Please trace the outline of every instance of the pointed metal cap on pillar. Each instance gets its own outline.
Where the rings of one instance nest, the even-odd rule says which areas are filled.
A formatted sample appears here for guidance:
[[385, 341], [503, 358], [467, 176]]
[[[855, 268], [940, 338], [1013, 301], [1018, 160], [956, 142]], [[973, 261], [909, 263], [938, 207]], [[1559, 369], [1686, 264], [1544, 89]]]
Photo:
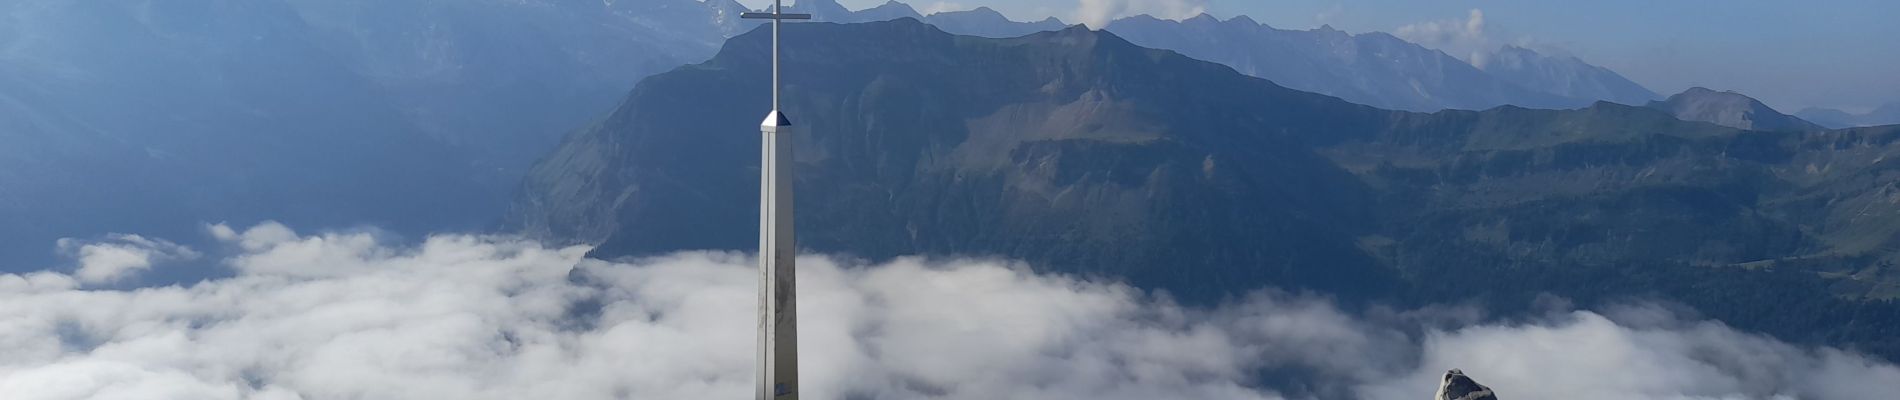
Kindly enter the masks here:
[[792, 124], [792, 119], [786, 118], [784, 112], [777, 112], [777, 110], [773, 110], [770, 114], [766, 114], [766, 121], [757, 124], [761, 127], [790, 127]]
[[782, 113], [775, 110], [770, 113], [764, 120], [761, 125], [762, 129], [768, 132], [778, 132], [786, 130], [792, 126], [792, 122]]

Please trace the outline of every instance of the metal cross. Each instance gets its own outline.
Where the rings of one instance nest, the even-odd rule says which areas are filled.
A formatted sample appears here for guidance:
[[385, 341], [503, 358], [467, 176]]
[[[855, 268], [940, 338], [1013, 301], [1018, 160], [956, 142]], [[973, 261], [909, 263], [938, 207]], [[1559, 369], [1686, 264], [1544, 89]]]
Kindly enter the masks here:
[[780, 22], [786, 20], [808, 20], [813, 17], [809, 14], [791, 14], [783, 13], [782, 0], [774, 0], [773, 8], [770, 13], [756, 12], [746, 12], [741, 14], [742, 19], [771, 19], [773, 34], [772, 40], [773, 76], [773, 111], [780, 111], [779, 96], [780, 87], [779, 72], [779, 46]]
[[781, 21], [811, 19], [809, 14], [783, 14], [781, 0], [776, 0], [770, 13], [742, 13], [742, 19], [771, 19], [773, 24], [772, 53], [772, 97], [773, 109], [761, 124], [761, 176], [759, 278], [759, 337], [758, 378], [756, 390], [756, 400], [798, 400], [799, 393], [797, 366], [796, 269], [796, 245], [793, 214], [793, 135], [796, 129], [780, 109], [779, 27]]

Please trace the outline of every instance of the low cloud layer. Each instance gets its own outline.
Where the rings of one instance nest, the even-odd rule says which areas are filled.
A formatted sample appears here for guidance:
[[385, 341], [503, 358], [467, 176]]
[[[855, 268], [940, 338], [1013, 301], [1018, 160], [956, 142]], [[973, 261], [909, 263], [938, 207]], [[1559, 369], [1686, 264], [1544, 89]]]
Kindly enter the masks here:
[[[444, 234], [415, 246], [388, 245], [369, 234], [300, 234], [278, 224], [247, 228], [211, 227], [232, 253], [221, 260], [238, 275], [186, 287], [89, 291], [78, 276], [58, 272], [0, 276], [0, 399], [483, 399], [742, 398], [750, 396], [756, 278], [751, 260], [743, 254], [690, 253], [619, 263], [583, 259], [584, 248], [553, 248], [509, 238]], [[1900, 391], [1900, 368], [1839, 350], [1797, 347], [1643, 304], [1597, 311], [1559, 311], [1536, 321], [1485, 323], [1476, 309], [1342, 310], [1323, 298], [1268, 291], [1213, 309], [1178, 306], [1124, 286], [1035, 273], [1010, 262], [901, 260], [874, 265], [813, 255], [800, 260], [801, 364], [807, 398], [1269, 399], [1300, 398], [1418, 399], [1430, 396], [1442, 371], [1459, 367], [1507, 399], [1877, 398]]]
[[156, 263], [196, 259], [200, 254], [189, 248], [166, 240], [146, 238], [138, 235], [113, 234], [99, 240], [60, 239], [56, 246], [59, 252], [75, 260], [77, 265], [73, 277], [85, 283], [100, 284], [117, 282], [152, 268]]

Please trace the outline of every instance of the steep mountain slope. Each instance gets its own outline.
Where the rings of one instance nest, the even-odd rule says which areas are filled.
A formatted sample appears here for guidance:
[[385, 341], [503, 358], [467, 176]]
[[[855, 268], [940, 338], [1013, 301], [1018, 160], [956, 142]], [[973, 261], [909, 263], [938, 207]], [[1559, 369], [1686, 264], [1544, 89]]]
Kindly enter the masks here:
[[1518, 46], [1506, 46], [1489, 57], [1482, 69], [1508, 82], [1534, 90], [1574, 98], [1608, 101], [1631, 105], [1643, 105], [1661, 96], [1609, 69], [1589, 64], [1575, 57], [1551, 57]]
[[15, 2], [2, 6], [19, 35], [9, 39], [1, 70], [10, 123], [23, 128], [0, 136], [6, 162], [18, 166], [0, 182], [11, 201], [0, 206], [0, 235], [9, 255], [51, 254], [52, 240], [62, 236], [85, 237], [103, 232], [171, 228], [163, 231], [191, 238], [201, 222], [271, 218], [302, 222], [352, 219], [348, 223], [389, 221], [395, 230], [422, 224], [449, 224], [472, 211], [450, 200], [477, 195], [477, 185], [457, 169], [469, 162], [411, 125], [376, 85], [353, 73], [347, 63], [325, 53], [292, 9], [273, 2], [192, 0], [153, 2]]
[[1686, 121], [1698, 121], [1742, 129], [1769, 130], [1821, 130], [1825, 128], [1793, 116], [1782, 113], [1750, 97], [1730, 91], [1719, 92], [1699, 87], [1694, 87], [1663, 100], [1649, 103], [1648, 107], [1664, 111]]
[[1204, 15], [1184, 21], [1168, 21], [1140, 15], [1111, 22], [1107, 29], [1141, 46], [1174, 50], [1191, 57], [1228, 65], [1245, 74], [1265, 78], [1294, 89], [1336, 96], [1357, 103], [1402, 110], [1429, 111], [1444, 109], [1482, 109], [1509, 104], [1538, 108], [1565, 108], [1586, 105], [1590, 102], [1528, 89], [1505, 81], [1439, 51], [1427, 49], [1384, 33], [1349, 34], [1326, 27], [1309, 31], [1279, 30], [1242, 16], [1223, 21]]
[[[880, 257], [914, 254], [997, 254], [1079, 273], [1123, 277], [1152, 286], [1221, 293], [1243, 282], [1299, 282], [1341, 291], [1373, 290], [1385, 276], [1354, 248], [1348, 231], [1365, 227], [1364, 212], [1340, 199], [1364, 199], [1363, 188], [1324, 159], [1298, 149], [1288, 131], [1340, 125], [1362, 130], [1386, 117], [1383, 111], [1280, 88], [1262, 80], [1239, 80], [1219, 66], [1133, 46], [1113, 36], [1075, 29], [1001, 41], [952, 36], [912, 20], [856, 26], [809, 24], [792, 32], [823, 43], [787, 56], [788, 112], [813, 133], [799, 139], [801, 169], [798, 223], [802, 247]], [[755, 244], [752, 235], [756, 181], [756, 129], [768, 51], [758, 34], [732, 41], [713, 61], [644, 80], [621, 109], [600, 125], [577, 135], [534, 171], [515, 219], [535, 235], [602, 242], [595, 255], [609, 257], [694, 248], [743, 249]], [[1170, 268], [1181, 265], [1249, 265], [1253, 268], [1213, 269]], [[1256, 113], [1248, 104], [1286, 104], [1272, 113]], [[1224, 89], [1190, 95], [1176, 87], [1212, 88], [1232, 84]], [[1244, 249], [1230, 245], [1235, 239], [1263, 244]], [[1325, 268], [1295, 268], [1324, 259]], [[679, 96], [686, 89], [703, 95]]]
[[[1349, 301], [1478, 302], [1501, 312], [1528, 312], [1538, 296], [1555, 293], [1589, 305], [1647, 296], [1681, 302], [1732, 324], [1794, 340], [1856, 345], [1889, 357], [1900, 355], [1900, 308], [1889, 299], [1900, 295], [1892, 267], [1896, 188], [1888, 177], [1900, 156], [1900, 129], [1762, 132], [1684, 121], [1650, 108], [1601, 103], [1577, 110], [1497, 109], [1426, 114], [1381, 110], [1287, 88], [1165, 51], [1141, 49], [1111, 34], [1075, 29], [1000, 40], [950, 35], [914, 21], [852, 25], [802, 24], [790, 31], [815, 43], [787, 56], [787, 111], [808, 130], [798, 137], [798, 230], [805, 249], [878, 258], [915, 254], [1012, 257], [1055, 271], [1126, 280], [1140, 287], [1168, 290], [1187, 302], [1209, 302], [1267, 285], [1317, 289]], [[598, 244], [596, 257], [635, 256], [682, 249], [749, 249], [756, 244], [757, 120], [766, 112], [766, 41], [758, 32], [733, 39], [713, 60], [646, 79], [611, 117], [573, 136], [525, 181], [510, 220], [537, 238]]]
[[606, 2], [578, 0], [488, 1], [352, 0], [285, 0], [309, 25], [322, 48], [386, 91], [404, 113], [428, 134], [475, 153], [483, 169], [505, 171], [503, 179], [512, 180], [563, 135], [602, 115], [641, 77], [709, 57], [727, 37], [755, 24], [737, 19], [744, 7], [731, 0], [653, 0]]

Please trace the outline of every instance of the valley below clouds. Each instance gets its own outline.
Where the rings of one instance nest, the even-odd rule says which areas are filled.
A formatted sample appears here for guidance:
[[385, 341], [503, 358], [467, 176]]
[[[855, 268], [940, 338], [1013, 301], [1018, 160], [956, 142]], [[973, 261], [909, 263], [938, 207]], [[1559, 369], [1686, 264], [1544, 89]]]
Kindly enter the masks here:
[[[407, 245], [366, 233], [300, 233], [276, 223], [251, 227], [211, 226], [206, 231], [223, 247], [187, 249], [159, 238], [115, 235], [100, 243], [61, 241], [71, 265], [40, 272], [0, 275], [0, 398], [13, 399], [657, 399], [744, 398], [752, 391], [757, 275], [750, 254], [695, 251], [617, 262], [586, 259], [586, 247], [557, 248], [513, 237], [445, 234]], [[1556, 299], [1536, 318], [1500, 319], [1470, 304], [1406, 309], [1343, 306], [1321, 296], [1266, 289], [1210, 307], [1188, 306], [1119, 283], [1035, 272], [1031, 266], [1002, 260], [902, 258], [882, 263], [810, 254], [800, 259], [800, 343], [805, 396], [820, 399], [1134, 399], [1427, 398], [1445, 369], [1460, 368], [1507, 399], [1870, 399], [1900, 393], [1900, 368], [1847, 350], [1786, 343], [1699, 318], [1677, 307], [1633, 301], [1608, 309], [1572, 310]], [[234, 274], [190, 285], [134, 288], [101, 285], [136, 274], [194, 263], [227, 267]]]

